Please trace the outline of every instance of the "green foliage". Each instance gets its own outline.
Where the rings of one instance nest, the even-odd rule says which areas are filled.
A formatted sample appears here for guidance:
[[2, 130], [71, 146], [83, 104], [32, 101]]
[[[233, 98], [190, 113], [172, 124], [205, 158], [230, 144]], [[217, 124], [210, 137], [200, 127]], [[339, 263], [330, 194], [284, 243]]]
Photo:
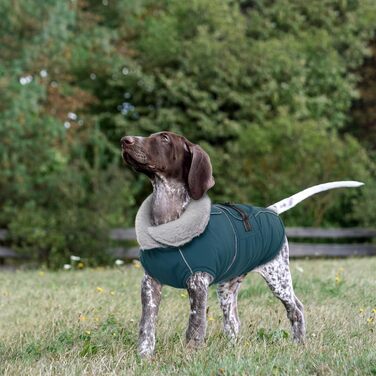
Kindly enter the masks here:
[[118, 144], [124, 133], [145, 135], [165, 129], [181, 133], [194, 142], [200, 143], [211, 155], [216, 183], [211, 195], [213, 200], [245, 201], [260, 205], [267, 205], [308, 186], [332, 180], [355, 179], [365, 181], [369, 187], [363, 190], [329, 193], [308, 201], [284, 217], [288, 224], [311, 225], [372, 225], [375, 220], [375, 158], [368, 150], [372, 142], [354, 138], [347, 130], [351, 119], [349, 112], [353, 101], [358, 98], [359, 67], [369, 53], [367, 46], [374, 36], [376, 20], [376, 4], [370, 0], [281, 1], [258, 0], [217, 1], [207, 0], [182, 1], [178, 0], [82, 1], [63, 2], [52, 0], [42, 2], [1, 0], [0, 61], [0, 225], [11, 230], [15, 246], [31, 257], [57, 267], [72, 253], [104, 263], [108, 229], [115, 226], [131, 226], [138, 205], [150, 190], [147, 179], [122, 166]]

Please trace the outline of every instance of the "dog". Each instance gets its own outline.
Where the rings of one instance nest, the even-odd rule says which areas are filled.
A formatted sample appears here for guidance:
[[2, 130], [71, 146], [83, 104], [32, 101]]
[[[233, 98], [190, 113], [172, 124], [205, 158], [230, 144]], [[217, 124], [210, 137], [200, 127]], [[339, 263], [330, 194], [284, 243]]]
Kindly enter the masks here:
[[[266, 208], [255, 208], [248, 205], [212, 205], [206, 193], [215, 183], [209, 156], [201, 147], [174, 133], [165, 131], [145, 137], [125, 136], [121, 139], [122, 156], [127, 165], [151, 178], [153, 193], [141, 206], [136, 218], [136, 229], [137, 239], [141, 247], [140, 259], [145, 271], [141, 286], [142, 315], [140, 320], [138, 349], [142, 357], [152, 357], [155, 346], [155, 329], [163, 284], [187, 288], [190, 304], [190, 315], [186, 336], [187, 346], [195, 348], [203, 344], [206, 331], [206, 313], [209, 284], [218, 283], [217, 293], [224, 320], [224, 332], [231, 339], [235, 339], [239, 331], [240, 323], [237, 310], [237, 296], [241, 284], [249, 270], [260, 273], [273, 293], [284, 305], [291, 324], [293, 340], [303, 344], [305, 336], [305, 325], [303, 305], [294, 293], [289, 266], [289, 245], [278, 215], [315, 193], [330, 189], [344, 187], [358, 187], [364, 183], [350, 181], [326, 183], [309, 188]], [[224, 256], [218, 255], [218, 246], [226, 250]], [[221, 229], [214, 228], [217, 222]], [[221, 266], [222, 260], [228, 260]]]

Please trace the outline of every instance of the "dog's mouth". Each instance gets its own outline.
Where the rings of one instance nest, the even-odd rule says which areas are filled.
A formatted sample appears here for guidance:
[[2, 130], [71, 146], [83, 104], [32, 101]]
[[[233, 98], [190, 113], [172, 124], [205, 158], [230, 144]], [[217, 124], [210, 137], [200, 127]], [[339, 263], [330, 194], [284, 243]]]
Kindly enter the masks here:
[[129, 165], [137, 170], [142, 172], [145, 171], [151, 171], [156, 167], [153, 165], [148, 164], [148, 159], [145, 153], [139, 150], [135, 149], [128, 149], [122, 148], [122, 156], [124, 161]]

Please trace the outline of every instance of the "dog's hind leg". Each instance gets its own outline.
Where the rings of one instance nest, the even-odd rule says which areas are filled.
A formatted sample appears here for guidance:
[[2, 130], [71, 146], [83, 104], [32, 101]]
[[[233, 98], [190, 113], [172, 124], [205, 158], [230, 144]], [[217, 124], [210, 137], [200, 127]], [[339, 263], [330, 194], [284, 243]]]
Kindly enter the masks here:
[[287, 312], [287, 315], [291, 323], [294, 342], [304, 342], [305, 332], [305, 326], [303, 306], [294, 293], [289, 265], [289, 249], [287, 239], [286, 239], [277, 257], [268, 263], [254, 270], [255, 271], [260, 273], [267, 283], [274, 295], [281, 300], [285, 307]]
[[187, 346], [195, 348], [204, 343], [204, 341], [206, 330], [206, 311], [209, 285], [213, 278], [212, 276], [204, 272], [196, 272], [187, 280], [187, 289], [188, 291], [191, 309], [189, 319], [189, 324], [186, 333]]
[[245, 279], [245, 274], [243, 275], [232, 279], [232, 280], [219, 284], [217, 289], [217, 293], [220, 305], [223, 312], [224, 326], [224, 331], [227, 336], [231, 339], [235, 339], [238, 334], [240, 326], [240, 322], [238, 317], [237, 302], [237, 297], [241, 282]]
[[162, 285], [158, 281], [146, 274], [145, 273], [141, 285], [141, 291], [142, 313], [139, 329], [139, 337], [138, 346], [139, 352], [142, 357], [149, 357], [153, 354], [155, 346], [155, 330], [157, 317], [161, 296]]

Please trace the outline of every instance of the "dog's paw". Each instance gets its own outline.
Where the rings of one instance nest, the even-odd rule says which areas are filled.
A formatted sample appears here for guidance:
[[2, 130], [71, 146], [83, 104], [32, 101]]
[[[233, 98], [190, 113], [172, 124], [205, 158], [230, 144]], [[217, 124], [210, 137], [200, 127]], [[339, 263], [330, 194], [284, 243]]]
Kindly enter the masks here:
[[154, 345], [148, 341], [145, 341], [140, 343], [138, 348], [138, 352], [141, 358], [144, 359], [150, 360], [153, 358], [154, 352]]
[[200, 348], [203, 347], [205, 342], [204, 339], [190, 338], [192, 339], [187, 340], [186, 345], [187, 349], [191, 350], [195, 350]]

